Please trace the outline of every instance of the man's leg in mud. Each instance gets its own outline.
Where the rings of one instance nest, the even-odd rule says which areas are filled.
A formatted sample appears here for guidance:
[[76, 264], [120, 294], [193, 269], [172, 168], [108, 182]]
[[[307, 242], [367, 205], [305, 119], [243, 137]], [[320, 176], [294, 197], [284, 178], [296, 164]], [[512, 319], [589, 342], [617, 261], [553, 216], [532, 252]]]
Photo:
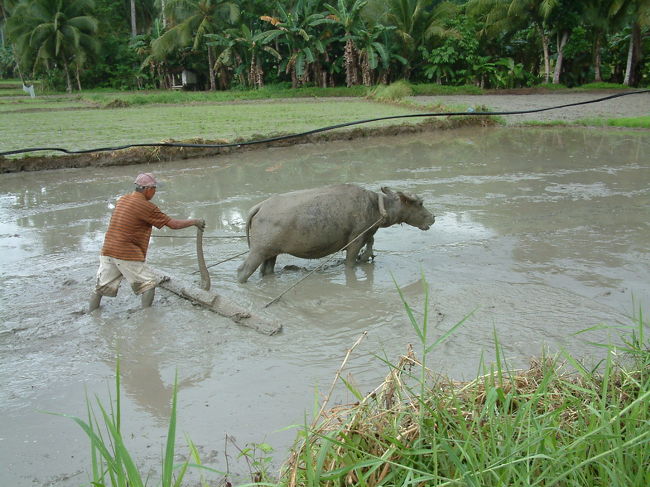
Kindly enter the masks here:
[[155, 287], [152, 288], [144, 292], [141, 296], [141, 300], [142, 308], [147, 308], [151, 307], [154, 299], [155, 293]]
[[99, 308], [101, 301], [102, 297], [103, 296], [95, 292], [93, 292], [90, 299], [88, 309], [88, 313], [89, 313]]

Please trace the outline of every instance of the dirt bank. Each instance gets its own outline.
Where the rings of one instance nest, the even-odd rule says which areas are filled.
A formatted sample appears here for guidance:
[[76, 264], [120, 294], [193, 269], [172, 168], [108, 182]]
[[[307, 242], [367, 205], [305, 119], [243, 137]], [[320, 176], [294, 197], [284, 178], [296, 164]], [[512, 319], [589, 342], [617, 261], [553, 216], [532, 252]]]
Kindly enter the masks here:
[[474, 117], [449, 117], [429, 119], [419, 123], [404, 123], [372, 128], [358, 126], [352, 129], [331, 131], [310, 135], [294, 137], [290, 134], [271, 134], [267, 138], [280, 140], [250, 144], [251, 140], [263, 140], [259, 136], [252, 139], [239, 139], [235, 141], [195, 139], [185, 140], [167, 140], [162, 143], [212, 145], [216, 147], [176, 147], [172, 146], [150, 147], [136, 147], [120, 150], [56, 156], [30, 156], [19, 158], [8, 158], [0, 157], [0, 173], [6, 173], [71, 168], [119, 166], [170, 161], [227, 154], [234, 152], [265, 149], [272, 147], [285, 147], [299, 144], [361, 139], [368, 137], [403, 135], [438, 130], [445, 130], [469, 126], [482, 127], [496, 124], [495, 119], [483, 116]]

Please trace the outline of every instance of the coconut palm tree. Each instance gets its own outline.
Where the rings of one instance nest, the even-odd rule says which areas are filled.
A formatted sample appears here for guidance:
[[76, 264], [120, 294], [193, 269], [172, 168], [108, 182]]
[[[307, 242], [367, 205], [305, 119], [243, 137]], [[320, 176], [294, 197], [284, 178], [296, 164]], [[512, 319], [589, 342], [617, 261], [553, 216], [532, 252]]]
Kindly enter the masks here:
[[421, 47], [436, 36], [445, 37], [456, 34], [445, 27], [445, 22], [448, 17], [456, 13], [458, 7], [453, 2], [424, 0], [387, 0], [385, 17], [387, 25], [395, 28], [394, 34], [397, 38], [401, 46], [401, 56], [408, 61], [404, 66], [404, 78], [409, 79]]
[[602, 82], [601, 67], [601, 53], [602, 43], [607, 33], [610, 29], [611, 23], [611, 15], [610, 13], [613, 0], [588, 0], [585, 5], [584, 18], [584, 22], [591, 32], [593, 43], [594, 82]]
[[544, 82], [548, 84], [551, 80], [550, 38], [545, 11], [540, 10], [540, 0], [470, 0], [467, 5], [469, 14], [479, 19], [485, 27], [481, 33], [488, 37], [497, 35], [501, 32], [513, 32], [532, 25], [538, 33], [542, 43], [542, 53], [544, 61]]
[[5, 25], [11, 11], [16, 4], [18, 0], [4, 0], [0, 5], [0, 47], [5, 47], [5, 35], [4, 33]]
[[207, 53], [210, 84], [210, 91], [216, 90], [216, 80], [214, 68], [215, 60], [214, 46], [209, 46], [206, 42], [206, 34], [217, 34], [238, 21], [240, 14], [238, 6], [235, 2], [220, 0], [166, 0], [165, 13], [167, 20], [172, 26], [166, 33], [152, 43], [152, 50], [153, 56], [162, 59], [166, 55], [179, 48], [191, 46], [194, 51], [205, 49]]
[[131, 32], [131, 38], [135, 38], [137, 34], [136, 12], [136, 1], [134, 0], [130, 0], [130, 10]]
[[31, 66], [32, 72], [41, 66], [48, 70], [59, 67], [65, 72], [67, 92], [72, 92], [72, 81], [70, 73], [71, 64], [82, 65], [89, 53], [98, 51], [99, 46], [94, 36], [97, 30], [98, 22], [91, 14], [94, 7], [94, 0], [26, 0], [16, 6], [7, 22], [7, 33], [15, 47], [17, 56], [21, 61], [21, 66]]
[[642, 56], [642, 51], [641, 47], [642, 41], [642, 30], [650, 26], [650, 2], [647, 0], [614, 0], [611, 11], [613, 15], [621, 15], [625, 17], [631, 29], [630, 39], [624, 80], [624, 84], [628, 86], [635, 86], [639, 83], [638, 69]]

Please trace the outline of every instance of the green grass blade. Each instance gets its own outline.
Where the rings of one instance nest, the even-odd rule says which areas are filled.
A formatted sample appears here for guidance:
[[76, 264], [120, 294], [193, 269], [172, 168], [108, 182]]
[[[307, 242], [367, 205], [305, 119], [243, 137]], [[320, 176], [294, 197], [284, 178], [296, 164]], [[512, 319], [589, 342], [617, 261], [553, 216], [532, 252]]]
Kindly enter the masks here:
[[468, 314], [442, 335], [434, 342], [425, 349], [425, 353], [428, 353], [437, 346], [446, 340], [450, 336], [471, 317], [475, 313], [477, 309], [475, 309]]
[[165, 453], [163, 464], [162, 483], [162, 487], [172, 487], [172, 477], [174, 465], [175, 441], [176, 432], [177, 400], [177, 394], [178, 372], [176, 372], [175, 377], [172, 398], [172, 404]]

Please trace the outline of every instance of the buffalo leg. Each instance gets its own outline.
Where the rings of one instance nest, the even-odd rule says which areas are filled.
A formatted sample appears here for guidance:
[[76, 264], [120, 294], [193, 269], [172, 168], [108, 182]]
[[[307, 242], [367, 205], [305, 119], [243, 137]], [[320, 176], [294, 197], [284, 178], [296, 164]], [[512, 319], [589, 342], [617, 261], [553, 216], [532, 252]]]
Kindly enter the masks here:
[[246, 259], [238, 269], [237, 273], [238, 281], [241, 283], [246, 282], [248, 279], [264, 260], [262, 256], [250, 252]]
[[359, 253], [365, 242], [364, 240], [358, 240], [349, 245], [346, 251], [346, 267], [352, 267], [356, 264]]
[[368, 262], [374, 257], [372, 251], [373, 251], [374, 237], [373, 238], [372, 236], [367, 239], [366, 243], [366, 247], [364, 251], [360, 254], [358, 258], [358, 262], [363, 263]]
[[263, 277], [265, 275], [274, 273], [274, 269], [276, 261], [277, 256], [273, 256], [263, 261], [263, 262], [260, 269], [260, 273]]

